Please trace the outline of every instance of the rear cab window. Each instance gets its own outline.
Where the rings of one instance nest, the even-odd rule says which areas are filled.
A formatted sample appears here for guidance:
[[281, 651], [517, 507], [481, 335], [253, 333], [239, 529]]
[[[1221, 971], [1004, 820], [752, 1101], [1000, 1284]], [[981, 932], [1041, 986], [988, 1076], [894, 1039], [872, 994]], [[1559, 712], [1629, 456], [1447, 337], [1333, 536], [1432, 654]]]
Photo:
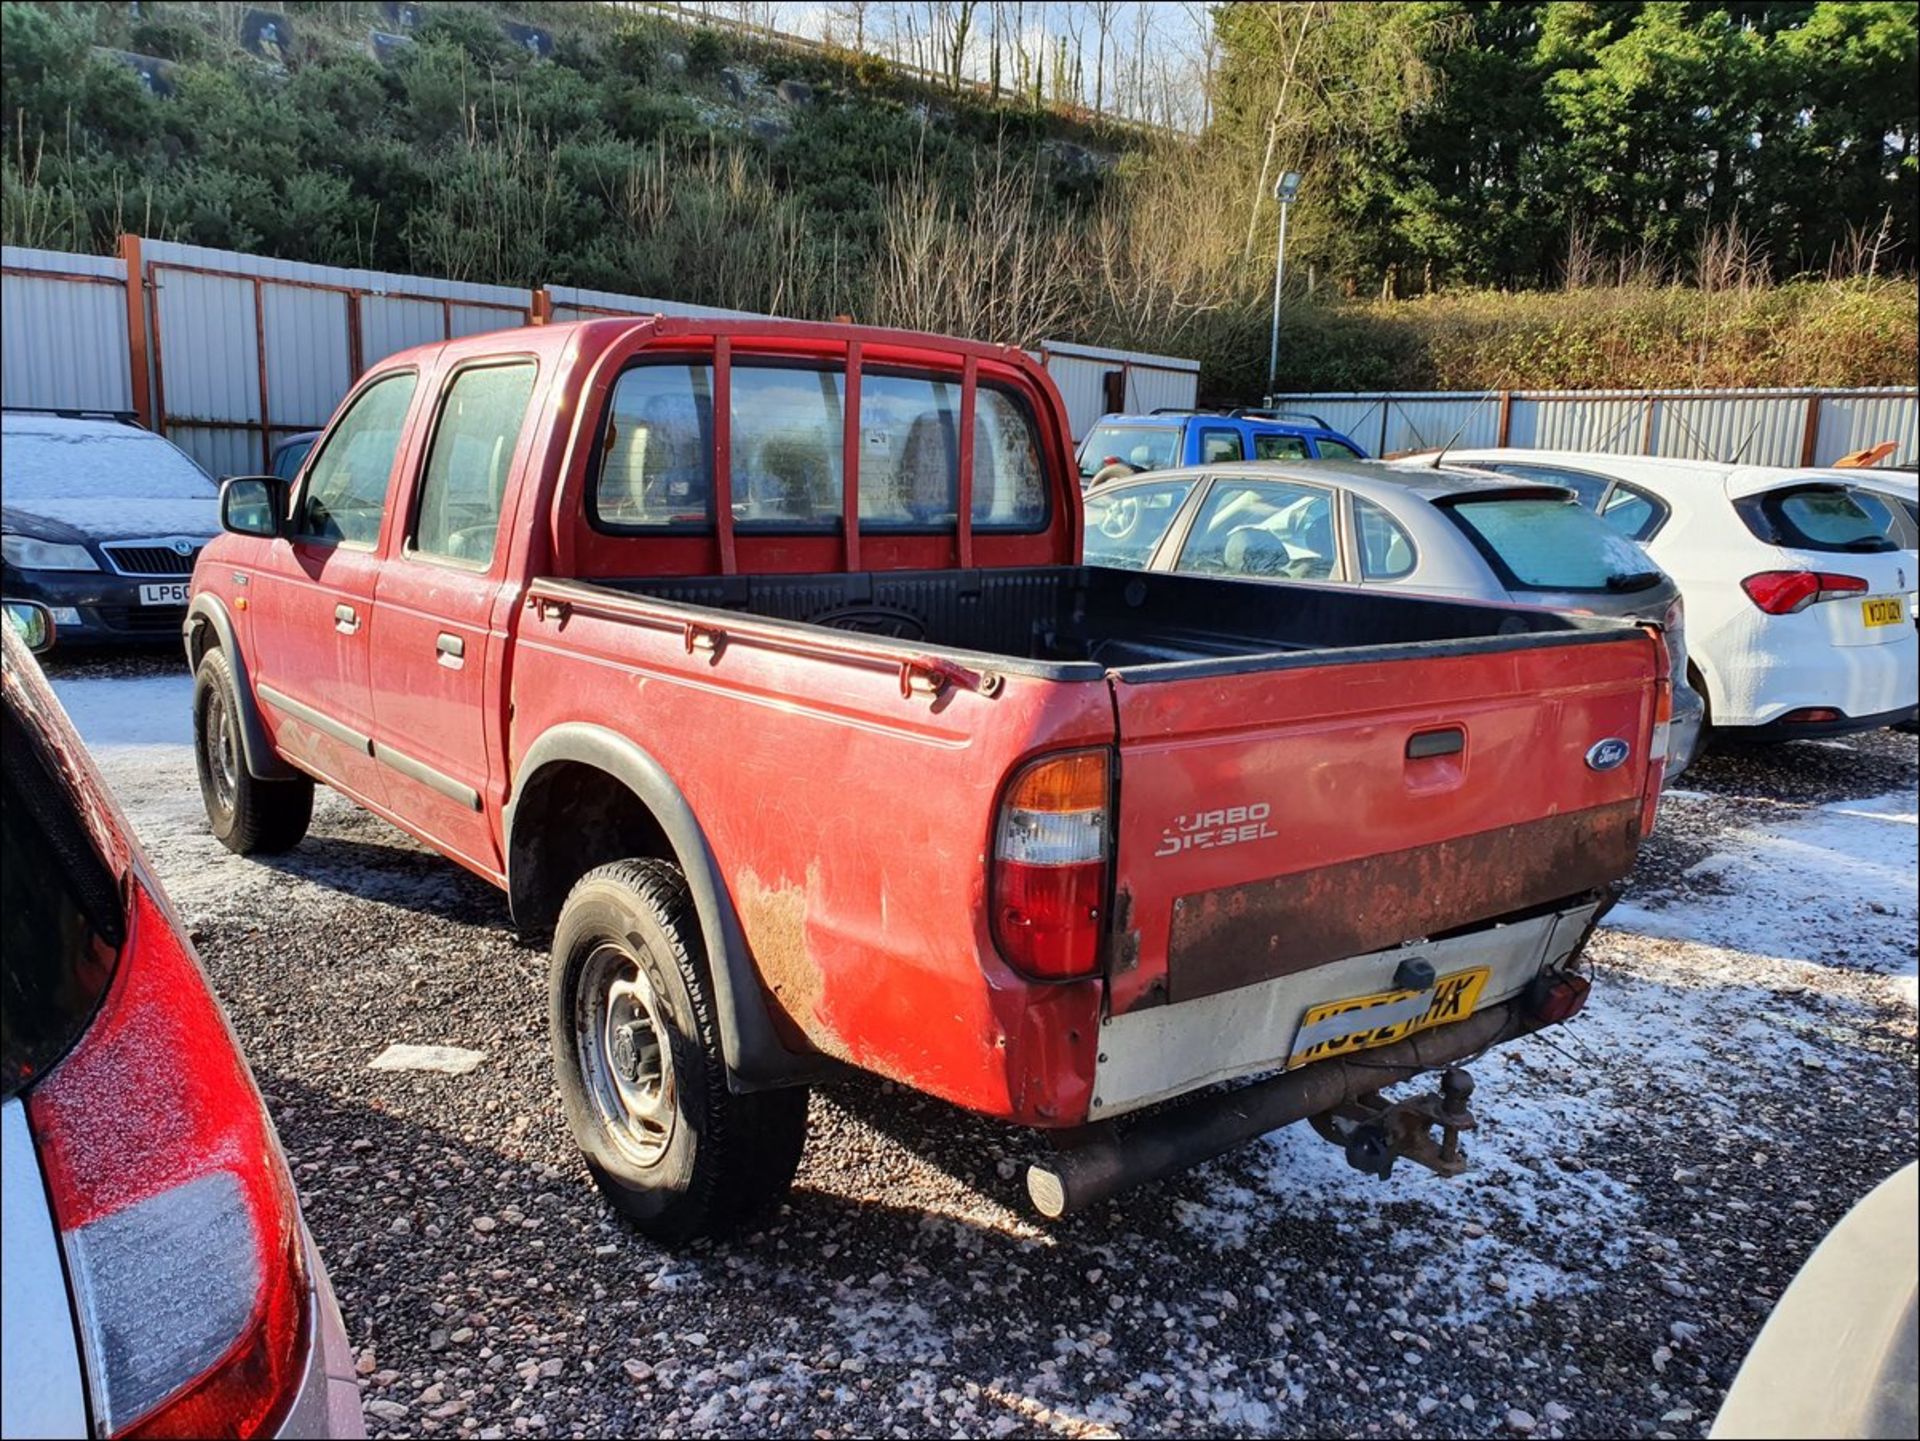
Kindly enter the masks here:
[[[730, 401], [726, 418], [733, 529], [738, 533], [835, 533], [843, 527], [847, 446], [847, 378], [843, 369], [815, 364], [738, 359], [730, 367]], [[715, 387], [711, 363], [641, 360], [621, 374], [608, 406], [588, 496], [589, 519], [596, 529], [611, 533], [708, 532], [714, 525]], [[855, 436], [860, 531], [952, 534], [958, 527], [962, 380], [863, 365]], [[971, 523], [975, 532], [1035, 532], [1049, 521], [1049, 492], [1038, 432], [1026, 403], [993, 381], [976, 386], [973, 418]]]
[[1892, 519], [1884, 505], [1862, 503], [1872, 499], [1839, 485], [1822, 484], [1793, 486], [1740, 497], [1734, 501], [1735, 509], [1752, 535], [1766, 543], [1803, 551], [1862, 554], [1891, 551], [1900, 548], [1890, 534]]
[[1443, 497], [1436, 506], [1471, 540], [1509, 591], [1598, 592], [1640, 589], [1656, 583], [1661, 574], [1640, 547], [1570, 498], [1530, 495]]
[[1177, 425], [1122, 425], [1100, 424], [1091, 431], [1081, 449], [1079, 463], [1081, 480], [1085, 481], [1109, 464], [1117, 461], [1137, 471], [1171, 468], [1178, 463], [1181, 431]]

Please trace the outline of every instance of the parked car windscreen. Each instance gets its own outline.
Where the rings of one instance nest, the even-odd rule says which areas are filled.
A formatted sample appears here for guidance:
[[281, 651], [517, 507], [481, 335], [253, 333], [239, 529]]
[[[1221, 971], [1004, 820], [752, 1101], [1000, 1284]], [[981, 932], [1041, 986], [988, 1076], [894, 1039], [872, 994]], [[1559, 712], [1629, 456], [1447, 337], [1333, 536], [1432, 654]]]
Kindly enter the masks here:
[[6, 500], [23, 507], [40, 500], [85, 499], [208, 499], [217, 493], [213, 481], [183, 452], [151, 432], [124, 423], [8, 415], [4, 421], [4, 481]]
[[1871, 511], [1856, 492], [1838, 485], [1812, 485], [1780, 489], [1742, 498], [1734, 504], [1747, 528], [1762, 541], [1800, 550], [1843, 553], [1877, 553], [1900, 548], [1889, 536], [1892, 521], [1884, 506], [1875, 505]]
[[1606, 591], [1638, 588], [1658, 581], [1659, 571], [1636, 544], [1572, 500], [1546, 496], [1457, 497], [1439, 506], [1463, 531], [1487, 559], [1510, 591]]
[[1121, 425], [1100, 424], [1090, 433], [1081, 451], [1080, 472], [1082, 479], [1089, 478], [1115, 458], [1137, 470], [1154, 470], [1172, 467], [1177, 463], [1181, 430], [1174, 426]]

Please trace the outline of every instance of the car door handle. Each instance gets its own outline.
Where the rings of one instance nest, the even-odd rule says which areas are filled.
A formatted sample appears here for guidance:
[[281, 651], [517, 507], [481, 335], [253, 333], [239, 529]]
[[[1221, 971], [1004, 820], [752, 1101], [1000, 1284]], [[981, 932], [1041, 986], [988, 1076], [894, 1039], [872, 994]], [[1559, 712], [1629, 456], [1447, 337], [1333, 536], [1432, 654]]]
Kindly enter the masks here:
[[336, 630], [343, 634], [351, 635], [356, 633], [359, 627], [359, 621], [356, 610], [350, 605], [342, 603], [336, 605], [334, 612], [334, 621]]
[[464, 638], [452, 634], [443, 632], [438, 634], [436, 641], [437, 660], [440, 665], [453, 669], [462, 668], [464, 663]]

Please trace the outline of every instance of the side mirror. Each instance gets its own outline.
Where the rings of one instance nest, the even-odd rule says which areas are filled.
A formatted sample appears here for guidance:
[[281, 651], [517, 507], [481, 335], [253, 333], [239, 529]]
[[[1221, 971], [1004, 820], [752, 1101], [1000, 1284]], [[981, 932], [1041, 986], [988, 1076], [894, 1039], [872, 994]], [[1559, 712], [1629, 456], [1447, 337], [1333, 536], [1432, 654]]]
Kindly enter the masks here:
[[49, 609], [38, 601], [8, 600], [3, 603], [7, 622], [32, 654], [42, 654], [52, 647], [55, 637], [55, 625]]
[[280, 476], [231, 476], [222, 482], [220, 494], [220, 515], [223, 529], [236, 534], [272, 539], [282, 533], [288, 492], [287, 484]]

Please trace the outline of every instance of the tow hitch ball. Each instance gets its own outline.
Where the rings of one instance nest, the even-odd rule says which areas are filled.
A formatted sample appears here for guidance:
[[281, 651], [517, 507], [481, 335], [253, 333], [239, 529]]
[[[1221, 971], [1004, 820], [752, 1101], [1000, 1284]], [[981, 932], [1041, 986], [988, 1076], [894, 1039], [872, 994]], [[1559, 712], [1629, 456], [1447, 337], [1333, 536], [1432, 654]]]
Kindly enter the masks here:
[[1377, 1091], [1364, 1094], [1354, 1100], [1311, 1118], [1314, 1129], [1325, 1139], [1342, 1148], [1351, 1167], [1383, 1179], [1390, 1175], [1395, 1160], [1404, 1157], [1448, 1178], [1459, 1174], [1467, 1168], [1467, 1157], [1460, 1143], [1460, 1133], [1474, 1129], [1477, 1123], [1468, 1103], [1475, 1086], [1470, 1074], [1458, 1066], [1442, 1072], [1436, 1092], [1389, 1103]]

